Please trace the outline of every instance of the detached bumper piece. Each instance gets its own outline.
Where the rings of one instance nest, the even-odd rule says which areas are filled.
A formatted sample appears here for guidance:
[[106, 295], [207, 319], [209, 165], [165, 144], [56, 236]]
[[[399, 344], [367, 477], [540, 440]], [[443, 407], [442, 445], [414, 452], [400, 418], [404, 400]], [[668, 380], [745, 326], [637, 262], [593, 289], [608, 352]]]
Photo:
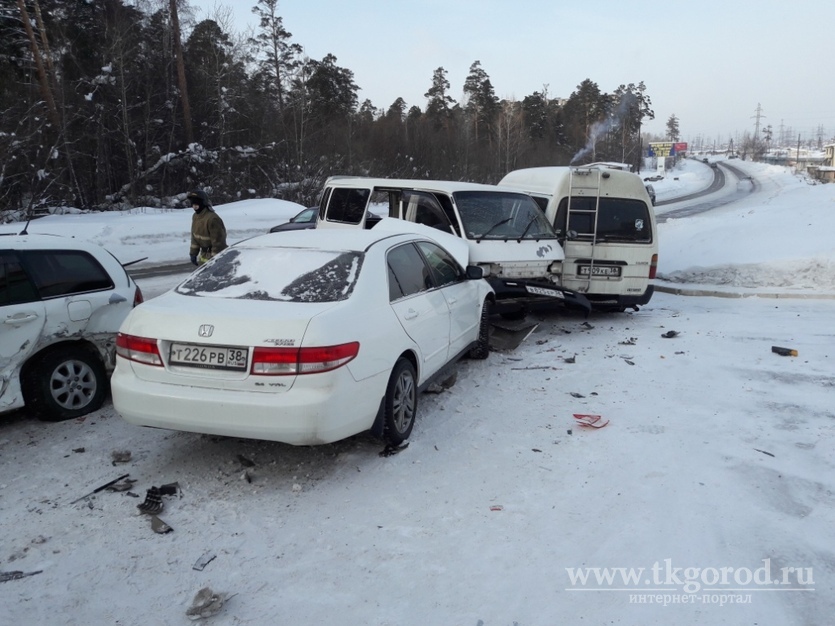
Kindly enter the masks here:
[[154, 486], [147, 490], [145, 501], [137, 505], [140, 512], [152, 515], [159, 513], [163, 510], [163, 502], [161, 496], [161, 492], [159, 488]]
[[511, 313], [522, 311], [552, 310], [558, 307], [565, 307], [582, 311], [587, 315], [591, 312], [592, 305], [584, 294], [557, 286], [550, 283], [534, 281], [514, 281], [492, 277], [486, 278], [496, 293], [495, 313]]

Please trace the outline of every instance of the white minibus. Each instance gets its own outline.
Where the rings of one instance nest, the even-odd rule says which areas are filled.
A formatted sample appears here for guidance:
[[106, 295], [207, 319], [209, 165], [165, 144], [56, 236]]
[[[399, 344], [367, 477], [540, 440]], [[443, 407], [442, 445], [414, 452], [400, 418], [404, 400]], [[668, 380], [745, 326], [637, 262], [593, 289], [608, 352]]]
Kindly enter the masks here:
[[522, 169], [509, 172], [498, 185], [528, 193], [537, 201], [554, 227], [565, 254], [560, 273], [562, 287], [584, 293], [595, 309], [622, 311], [648, 303], [653, 295], [658, 256], [658, 241], [655, 214], [645, 185], [639, 176], [624, 170], [620, 164], [598, 163], [582, 166], [553, 166]]

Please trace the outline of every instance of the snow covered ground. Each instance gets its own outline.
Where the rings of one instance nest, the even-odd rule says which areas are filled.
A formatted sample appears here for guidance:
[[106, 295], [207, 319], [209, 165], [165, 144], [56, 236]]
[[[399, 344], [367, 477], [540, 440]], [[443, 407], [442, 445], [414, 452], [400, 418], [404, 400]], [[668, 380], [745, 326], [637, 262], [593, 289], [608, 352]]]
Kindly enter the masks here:
[[[383, 445], [366, 435], [316, 448], [143, 429], [127, 425], [108, 405], [84, 419], [56, 424], [35, 422], [22, 411], [0, 420], [0, 573], [33, 574], [0, 583], [0, 624], [186, 624], [194, 595], [205, 586], [226, 597], [210, 624], [325, 624], [521, 626], [564, 624], [830, 624], [835, 610], [835, 555], [830, 541], [835, 520], [834, 409], [835, 185], [813, 185], [783, 169], [735, 161], [756, 180], [755, 191], [725, 207], [659, 225], [661, 288], [771, 297], [691, 297], [662, 292], [638, 312], [581, 316], [549, 313], [518, 349], [459, 364], [457, 384], [440, 394], [424, 394], [409, 448], [392, 457], [378, 456]], [[125, 262], [144, 256], [159, 264], [187, 259], [189, 212], [147, 209], [128, 216], [54, 216], [30, 225], [95, 237]], [[234, 241], [288, 219], [300, 207], [274, 200], [218, 206]], [[710, 169], [697, 161], [687, 161], [655, 185], [660, 201], [709, 185]], [[148, 488], [176, 482], [180, 486], [159, 515], [174, 531], [158, 535], [136, 507]], [[73, 502], [123, 473], [136, 481], [129, 492], [107, 491]], [[579, 426], [573, 414], [599, 414], [609, 424], [599, 430]], [[176, 278], [141, 281], [148, 298], [162, 291]], [[778, 356], [771, 346], [796, 349], [798, 357]], [[113, 452], [131, 451], [128, 463], [114, 463]], [[193, 567], [203, 555], [215, 556], [201, 571]], [[659, 215], [681, 207], [677, 203], [657, 207]]]
[[[730, 160], [729, 165], [746, 173], [751, 179], [740, 179], [727, 172], [727, 190], [710, 197], [719, 199], [740, 198], [724, 206], [699, 215], [695, 231], [692, 219], [670, 219], [659, 226], [659, 270], [665, 282], [710, 285], [741, 293], [769, 293], [802, 294], [808, 297], [835, 294], [835, 237], [825, 237], [821, 231], [835, 227], [835, 196], [832, 185], [812, 184], [805, 177], [793, 175], [783, 167]], [[680, 190], [710, 184], [703, 179], [709, 169], [697, 161], [687, 160], [682, 163], [682, 173], [675, 172], [654, 186], [664, 191], [658, 194], [658, 200], [683, 194]], [[691, 201], [658, 207], [658, 216], [688, 205], [698, 205], [705, 200]]]

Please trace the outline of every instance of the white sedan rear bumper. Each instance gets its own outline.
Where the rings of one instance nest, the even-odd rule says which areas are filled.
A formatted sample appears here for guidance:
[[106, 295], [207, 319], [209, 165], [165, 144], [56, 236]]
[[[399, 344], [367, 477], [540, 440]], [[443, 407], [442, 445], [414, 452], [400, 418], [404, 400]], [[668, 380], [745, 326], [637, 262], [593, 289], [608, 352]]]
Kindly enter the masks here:
[[292, 390], [279, 394], [224, 390], [175, 385], [139, 379], [121, 362], [110, 380], [115, 410], [127, 421], [136, 425], [191, 432], [276, 441], [294, 445], [312, 445], [330, 443], [368, 430], [372, 427], [388, 382], [388, 371], [345, 387], [335, 386], [306, 389], [297, 384]]

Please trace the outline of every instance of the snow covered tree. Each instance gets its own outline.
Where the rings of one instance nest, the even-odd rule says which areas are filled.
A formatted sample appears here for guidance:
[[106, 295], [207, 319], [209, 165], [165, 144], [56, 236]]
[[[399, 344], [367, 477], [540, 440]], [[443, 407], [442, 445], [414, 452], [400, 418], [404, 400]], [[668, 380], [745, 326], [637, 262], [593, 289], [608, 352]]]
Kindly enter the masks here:
[[[252, 36], [234, 33], [220, 8], [197, 24], [189, 0], [1, 0], [0, 5], [0, 211], [19, 216], [62, 205], [102, 209], [145, 204], [170, 205], [171, 197], [194, 185], [211, 187], [214, 200], [273, 195], [306, 203], [314, 202], [324, 176], [340, 173], [496, 182], [510, 167], [566, 163], [576, 151], [598, 137], [592, 131], [609, 124], [600, 153], [629, 161], [644, 117], [653, 116], [644, 85], [621, 85], [614, 94], [604, 94], [590, 78], [581, 83], [564, 105], [544, 89], [518, 102], [501, 102], [480, 60], [472, 63], [464, 84], [461, 106], [451, 96], [447, 72], [442, 66], [434, 70], [424, 109], [399, 99], [382, 110], [366, 99], [359, 108], [354, 73], [329, 53], [322, 60], [307, 59], [284, 26], [277, 0], [252, 0], [259, 23]], [[182, 30], [182, 56], [178, 59], [175, 14]]]
[[666, 136], [669, 141], [678, 142], [680, 134], [679, 127], [679, 120], [673, 113], [668, 119], [666, 125]]

